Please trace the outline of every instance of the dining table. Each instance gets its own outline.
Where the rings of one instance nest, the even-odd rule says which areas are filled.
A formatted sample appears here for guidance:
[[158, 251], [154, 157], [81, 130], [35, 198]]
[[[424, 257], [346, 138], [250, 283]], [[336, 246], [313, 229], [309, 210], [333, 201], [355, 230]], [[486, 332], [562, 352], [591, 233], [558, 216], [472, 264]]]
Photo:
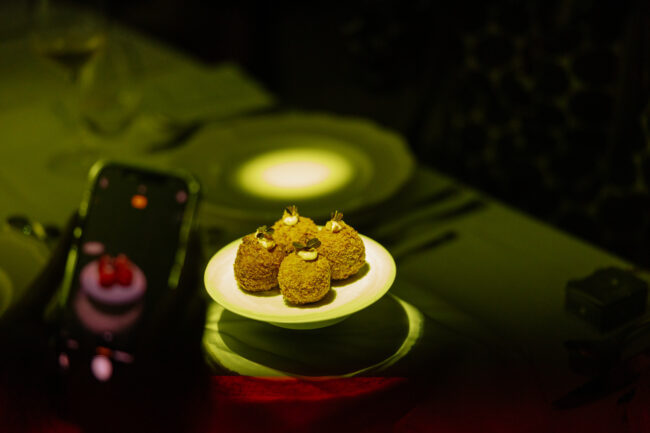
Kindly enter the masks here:
[[[204, 256], [203, 268], [222, 247], [281, 216], [282, 207], [270, 207], [271, 201], [248, 194], [239, 206], [236, 187], [220, 184], [221, 160], [233, 151], [292, 131], [342, 142], [341, 154], [350, 161], [363, 151], [370, 180], [364, 189], [351, 189], [329, 201], [341, 200], [346, 222], [385, 247], [396, 263], [396, 279], [383, 297], [338, 323], [315, 329], [289, 329], [234, 313], [207, 296], [202, 273], [197, 290], [205, 297], [205, 315], [200, 342], [204, 392], [193, 400], [183, 419], [185, 431], [347, 431], [562, 432], [567, 431], [650, 432], [650, 356], [641, 341], [597, 373], [576, 368], [576, 359], [589, 358], [583, 347], [601, 347], [647, 319], [642, 315], [605, 332], [566, 307], [568, 283], [586, 278], [600, 270], [616, 268], [647, 283], [650, 274], [635, 265], [498, 200], [414, 156], [403, 136], [367, 118], [289, 107], [237, 63], [206, 64], [133, 29], [117, 25], [110, 29], [109, 43], [119, 43], [135, 61], [127, 83], [137, 96], [137, 104], [118, 131], [96, 131], [81, 123], [73, 111], [79, 95], [64, 76], [34, 52], [28, 32], [17, 32], [0, 40], [0, 188], [0, 277], [11, 281], [0, 302], [1, 315], [48, 263], [58, 230], [77, 209], [86, 189], [88, 165], [62, 172], [55, 169], [56, 156], [82, 145], [99, 158], [194, 172], [205, 189], [196, 224]], [[30, 412], [29, 404], [4, 411], [13, 397], [0, 392], [0, 425], [16, 426], [17, 431], [83, 431], [83, 427], [53, 411]], [[53, 229], [52, 239], [8, 223], [17, 219]], [[304, 207], [324, 223], [331, 209], [315, 198]], [[398, 156], [384, 156], [385, 168], [374, 169], [375, 155], [380, 155], [397, 148]], [[291, 196], [280, 195], [290, 205]], [[183, 373], [168, 371], [169, 377]]]

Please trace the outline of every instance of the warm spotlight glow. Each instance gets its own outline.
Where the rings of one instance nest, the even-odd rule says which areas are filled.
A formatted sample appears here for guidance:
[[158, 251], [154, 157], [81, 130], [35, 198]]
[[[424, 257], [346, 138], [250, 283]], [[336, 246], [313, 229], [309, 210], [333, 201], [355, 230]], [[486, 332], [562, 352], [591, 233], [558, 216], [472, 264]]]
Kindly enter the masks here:
[[132, 196], [131, 203], [132, 207], [138, 209], [142, 209], [146, 208], [147, 204], [147, 197], [143, 195], [139, 194], [136, 194]]
[[337, 190], [345, 186], [350, 180], [352, 176], [352, 165], [343, 156], [330, 151], [319, 149], [287, 149], [265, 153], [246, 162], [237, 173], [237, 182], [242, 188], [251, 193], [263, 197], [279, 199], [295, 199], [317, 197]]

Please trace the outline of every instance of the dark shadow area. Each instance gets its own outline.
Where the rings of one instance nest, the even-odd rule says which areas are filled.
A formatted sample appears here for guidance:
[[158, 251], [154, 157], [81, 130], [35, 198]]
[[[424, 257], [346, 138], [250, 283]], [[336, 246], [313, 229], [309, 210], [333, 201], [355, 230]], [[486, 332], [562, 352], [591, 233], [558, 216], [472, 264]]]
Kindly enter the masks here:
[[[386, 296], [368, 308], [353, 315], [342, 322], [329, 327], [310, 330], [291, 330], [277, 327], [266, 323], [247, 320], [225, 310], [219, 322], [219, 332], [225, 343], [233, 352], [246, 359], [287, 373], [311, 376], [323, 376], [344, 374], [372, 366], [386, 359], [395, 353], [401, 345], [409, 332], [409, 324], [404, 310], [394, 298]], [[363, 347], [357, 346], [363, 341]], [[383, 320], [390, 316], [390, 321]]]
[[370, 270], [370, 265], [366, 262], [356, 273], [345, 279], [341, 280], [332, 280], [331, 285], [333, 287], [344, 287], [357, 281], [364, 277]]
[[276, 287], [276, 288], [268, 290], [255, 292], [245, 290], [240, 286], [238, 286], [242, 292], [246, 294], [247, 295], [263, 298], [271, 297], [280, 296], [280, 289]]
[[282, 107], [316, 110], [370, 118], [405, 135], [420, 162], [449, 174], [562, 229], [641, 264], [649, 265], [650, 219], [648, 128], [648, 100], [650, 85], [649, 4], [644, 1], [537, 1], [521, 3], [506, 1], [438, 3], [434, 2], [365, 1], [350, 3], [280, 1], [267, 4], [247, 1], [204, 4], [196, 0], [141, 0], [132, 2], [122, 1], [110, 2], [109, 13], [118, 21], [134, 27], [213, 65], [226, 60], [239, 63], [278, 97]]
[[299, 305], [290, 303], [285, 298], [285, 305], [292, 308], [303, 309], [313, 309], [318, 308], [331, 303], [335, 300], [337, 295], [336, 290], [330, 289], [327, 293], [323, 298], [316, 302], [305, 304]]

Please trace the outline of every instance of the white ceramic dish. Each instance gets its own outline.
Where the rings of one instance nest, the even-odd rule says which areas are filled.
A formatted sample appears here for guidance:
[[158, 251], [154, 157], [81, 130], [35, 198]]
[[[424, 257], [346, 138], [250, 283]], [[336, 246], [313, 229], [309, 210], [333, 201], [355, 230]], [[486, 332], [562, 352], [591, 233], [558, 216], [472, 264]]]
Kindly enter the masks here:
[[[383, 201], [397, 192], [411, 176], [415, 163], [407, 145], [402, 137], [367, 120], [319, 113], [284, 113], [249, 117], [205, 126], [189, 143], [170, 155], [170, 162], [176, 167], [182, 167], [194, 173], [201, 181], [203, 190], [202, 215], [250, 221], [272, 220], [289, 203], [297, 205], [303, 215], [326, 218], [333, 209], [344, 209], [346, 213], [351, 213]], [[263, 177], [247, 180], [246, 173], [264, 172], [263, 160], [272, 165], [271, 158], [286, 176], [278, 185]], [[290, 187], [301, 180], [291, 177], [297, 172], [316, 176], [321, 169], [330, 172], [324, 179], [302, 189]], [[324, 167], [299, 170], [288, 162], [294, 158], [303, 159], [331, 162]], [[250, 183], [263, 186], [254, 193], [246, 186]]]
[[354, 276], [342, 281], [334, 281], [330, 293], [321, 301], [303, 306], [293, 306], [285, 302], [278, 290], [254, 294], [241, 289], [235, 279], [233, 265], [241, 239], [232, 242], [221, 249], [211, 258], [205, 271], [204, 280], [208, 294], [225, 309], [245, 317], [270, 323], [277, 326], [294, 329], [313, 329], [332, 325], [343, 320], [350, 315], [367, 307], [382, 297], [390, 288], [395, 278], [396, 272], [395, 262], [389, 252], [377, 242], [361, 234], [366, 250], [366, 265]]

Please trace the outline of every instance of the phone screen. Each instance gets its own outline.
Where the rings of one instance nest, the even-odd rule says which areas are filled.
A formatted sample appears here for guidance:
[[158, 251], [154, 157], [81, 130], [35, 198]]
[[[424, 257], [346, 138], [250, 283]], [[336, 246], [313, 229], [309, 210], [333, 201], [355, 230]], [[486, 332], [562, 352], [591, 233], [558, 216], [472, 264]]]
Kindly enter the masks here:
[[116, 165], [106, 165], [95, 176], [92, 191], [86, 203], [86, 212], [81, 224], [81, 234], [77, 243], [76, 262], [66, 298], [65, 318], [59, 354], [59, 366], [65, 370], [74, 362], [84, 364], [97, 380], [106, 381], [110, 379], [117, 364], [129, 364], [135, 362], [137, 337], [141, 323], [147, 320], [157, 302], [168, 292], [175, 289], [182, 264], [182, 252], [185, 248], [187, 232], [183, 228], [192, 204], [190, 187], [183, 178]]

